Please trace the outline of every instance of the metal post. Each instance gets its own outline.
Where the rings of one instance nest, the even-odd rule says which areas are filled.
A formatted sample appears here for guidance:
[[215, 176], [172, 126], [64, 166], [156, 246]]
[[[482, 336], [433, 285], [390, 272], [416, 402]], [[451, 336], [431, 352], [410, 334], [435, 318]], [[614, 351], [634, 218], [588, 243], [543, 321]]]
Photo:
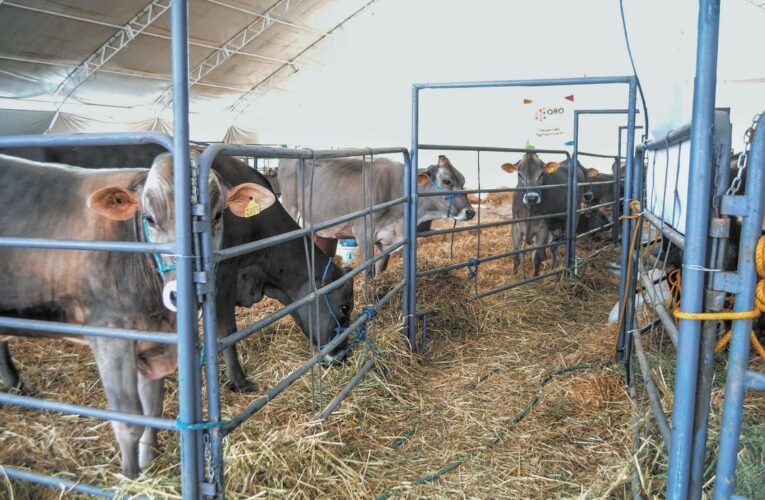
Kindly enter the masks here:
[[[693, 105], [688, 200], [686, 223], [686, 243], [683, 262], [683, 291], [680, 310], [691, 313], [702, 312], [705, 275], [702, 270], [706, 262], [707, 238], [709, 218], [708, 210], [711, 186], [711, 131], [713, 127], [720, 6], [720, 0], [701, 0], [699, 10], [696, 69]], [[693, 423], [701, 325], [699, 321], [680, 320], [675, 380], [672, 441], [670, 446], [667, 491], [667, 499], [686, 499], [688, 494]]]
[[[718, 326], [718, 321], [705, 321], [703, 325], [699, 358], [699, 365], [691, 457], [689, 494], [689, 498], [701, 498], [703, 489], [708, 425], [712, 387], [714, 380], [715, 350]], [[714, 193], [711, 208], [715, 218], [721, 217], [721, 201], [729, 186], [729, 169], [731, 145], [731, 129], [729, 112], [718, 111], [715, 118], [714, 135], [714, 148], [719, 152], [715, 157]], [[708, 259], [708, 267], [715, 269], [723, 268], [727, 243], [727, 237], [713, 231], [710, 241], [710, 255]], [[723, 308], [725, 292], [710, 290], [706, 290], [706, 306], [708, 311], [719, 311]]]
[[[189, 155], [188, 88], [188, 9], [187, 0], [173, 0], [171, 10], [172, 44], [172, 69], [174, 100], [173, 104], [174, 126], [174, 178], [176, 222], [176, 252], [177, 306], [179, 411], [180, 422], [190, 424], [196, 421], [196, 403], [199, 393], [195, 393], [196, 342], [197, 334], [194, 328], [196, 317], [196, 305], [192, 269], [191, 196], [191, 179]], [[198, 431], [180, 428], [181, 454], [181, 482], [183, 499], [198, 499], [198, 452], [197, 447]]]
[[405, 301], [407, 302], [407, 315], [405, 319], [408, 329], [408, 339], [410, 349], [415, 350], [417, 345], [416, 338], [417, 325], [416, 318], [416, 277], [417, 261], [416, 257], [417, 247], [417, 204], [418, 182], [418, 138], [419, 116], [419, 88], [415, 85], [412, 89], [412, 141], [409, 174], [409, 182], [405, 186], [408, 190], [407, 195], [408, 203], [405, 207], [409, 214], [409, 223], [405, 227], [408, 243], [406, 250], [408, 257], [405, 268], [405, 280], [407, 284]]
[[405, 246], [403, 250], [403, 262], [402, 279], [405, 285], [402, 291], [402, 316], [405, 336], [409, 339], [411, 338], [410, 323], [416, 322], [414, 315], [415, 311], [410, 308], [410, 290], [415, 284], [409, 281], [411, 253], [409, 249], [416, 245], [416, 240], [410, 239], [409, 230], [410, 226], [416, 226], [416, 221], [412, 221], [412, 215], [410, 212], [410, 205], [412, 197], [412, 180], [411, 175], [412, 165], [410, 155], [404, 152], [404, 195], [407, 200], [403, 207], [405, 235], [404, 233]]
[[[746, 369], [749, 357], [750, 335], [752, 319], [733, 321], [728, 358], [728, 367], [722, 417], [720, 441], [714, 495], [715, 500], [730, 499], [735, 490], [735, 472], [746, 382]], [[748, 161], [746, 187], [746, 196], [750, 201], [747, 212], [743, 218], [740, 243], [738, 275], [741, 285], [734, 304], [734, 312], [749, 311], [754, 308], [754, 295], [756, 280], [753, 256], [761, 233], [761, 222], [763, 215], [762, 193], [765, 189], [765, 122], [760, 119], [753, 138]]]
[[574, 124], [573, 137], [574, 145], [568, 171], [567, 207], [566, 226], [565, 230], [566, 246], [565, 254], [567, 267], [574, 272], [576, 268], [576, 234], [578, 199], [577, 167], [578, 159], [578, 142], [579, 112], [575, 110], [574, 117]]
[[[628, 332], [632, 319], [631, 309], [634, 302], [634, 293], [630, 293], [634, 288], [634, 279], [630, 290], [626, 290], [629, 277], [626, 274], [626, 264], [628, 260], [630, 238], [634, 225], [637, 221], [630, 220], [622, 225], [622, 236], [620, 280], [619, 293], [619, 309], [624, 308], [623, 321], [618, 335], [616, 357], [615, 361], [620, 362], [630, 358], [624, 355], [629, 349]], [[642, 186], [634, 186], [635, 168], [642, 168], [642, 153], [639, 157], [641, 162], [635, 162], [635, 146], [634, 142], [636, 111], [637, 88], [636, 81], [633, 77], [629, 82], [628, 101], [628, 123], [627, 127], [628, 133], [626, 148], [625, 196], [622, 205], [622, 215], [628, 215], [631, 211], [630, 206], [631, 199], [640, 199], [633, 193], [642, 191]]]

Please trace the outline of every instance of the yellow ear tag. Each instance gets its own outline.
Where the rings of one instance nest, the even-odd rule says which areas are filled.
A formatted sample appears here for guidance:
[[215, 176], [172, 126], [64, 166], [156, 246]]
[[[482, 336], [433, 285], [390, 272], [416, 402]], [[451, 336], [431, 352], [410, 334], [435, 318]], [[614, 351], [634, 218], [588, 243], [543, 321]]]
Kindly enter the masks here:
[[250, 200], [246, 206], [244, 212], [244, 217], [247, 218], [258, 215], [261, 211], [260, 206], [254, 198], [250, 198]]

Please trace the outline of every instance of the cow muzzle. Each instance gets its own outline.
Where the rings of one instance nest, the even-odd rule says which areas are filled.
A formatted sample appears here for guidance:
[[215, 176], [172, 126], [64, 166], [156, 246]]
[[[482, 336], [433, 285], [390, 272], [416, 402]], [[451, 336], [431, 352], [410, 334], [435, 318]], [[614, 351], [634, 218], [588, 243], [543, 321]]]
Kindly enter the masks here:
[[582, 196], [585, 203], [591, 203], [594, 199], [594, 193], [590, 191], [586, 191], [588, 192], [584, 192]]
[[460, 211], [457, 215], [453, 217], [454, 219], [459, 221], [468, 220], [472, 219], [475, 215], [475, 211], [469, 208], [467, 208], [460, 210]]
[[535, 205], [540, 203], [541, 201], [541, 197], [539, 193], [535, 192], [528, 192], [524, 195], [523, 199], [523, 203], [529, 205]]
[[162, 297], [163, 301], [163, 305], [170, 311], [177, 312], [177, 284], [176, 279], [168, 282], [164, 285]]

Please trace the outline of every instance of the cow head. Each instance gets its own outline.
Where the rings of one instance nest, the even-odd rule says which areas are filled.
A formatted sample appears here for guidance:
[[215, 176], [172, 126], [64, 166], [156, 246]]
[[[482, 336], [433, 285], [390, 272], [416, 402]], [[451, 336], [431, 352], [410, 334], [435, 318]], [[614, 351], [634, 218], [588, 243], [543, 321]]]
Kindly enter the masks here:
[[[137, 220], [144, 241], [155, 243], [166, 243], [175, 241], [175, 220], [173, 170], [172, 156], [168, 153], [158, 156], [141, 184], [126, 187], [118, 186], [109, 186], [98, 190], [90, 195], [87, 201], [88, 207], [104, 217], [116, 221]], [[238, 217], [247, 217], [256, 215], [275, 202], [275, 197], [269, 190], [255, 184], [246, 183], [230, 188], [223, 185], [214, 171], [209, 178], [209, 185], [214, 243], [219, 248], [222, 224], [222, 212], [227, 208]], [[171, 255], [154, 253], [153, 257], [156, 270], [163, 280], [163, 303], [169, 310], [176, 311], [175, 296], [177, 287], [175, 276], [175, 257]]]
[[[325, 296], [321, 297], [318, 312], [318, 326], [310, 343], [319, 349], [339, 335], [350, 324], [354, 301], [353, 278]], [[322, 270], [321, 281], [321, 286], [334, 282], [344, 276], [350, 269], [340, 269], [329, 256]], [[347, 354], [348, 339], [346, 339], [324, 357], [324, 361], [334, 363], [342, 361]], [[303, 315], [302, 311], [297, 315], [304, 321]], [[309, 328], [304, 328], [304, 332], [309, 332]], [[313, 303], [308, 307], [313, 308]]]
[[437, 164], [422, 170], [418, 173], [418, 193], [436, 192], [444, 193], [444, 196], [424, 197], [419, 198], [417, 210], [418, 214], [418, 224], [425, 221], [441, 218], [452, 218], [456, 220], [469, 220], [474, 217], [475, 213], [465, 194], [451, 195], [450, 191], [459, 191], [464, 189], [464, 176], [454, 167], [446, 156], [440, 154]]
[[505, 172], [518, 174], [518, 180], [517, 187], [522, 187], [527, 188], [523, 196], [523, 203], [527, 205], [536, 205], [542, 202], [543, 194], [544, 190], [536, 189], [544, 184], [544, 175], [551, 175], [559, 169], [560, 164], [556, 162], [548, 162], [546, 164], [539, 159], [536, 153], [528, 152], [515, 164], [511, 163], [505, 163], [501, 167]]

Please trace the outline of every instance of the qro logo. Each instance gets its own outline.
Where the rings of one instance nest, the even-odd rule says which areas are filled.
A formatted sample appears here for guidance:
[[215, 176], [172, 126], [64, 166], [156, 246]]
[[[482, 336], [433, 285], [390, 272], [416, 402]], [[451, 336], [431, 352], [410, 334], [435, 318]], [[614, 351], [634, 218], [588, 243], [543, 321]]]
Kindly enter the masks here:
[[535, 113], [535, 120], [540, 121], [546, 120], [549, 117], [565, 114], [565, 108], [561, 107], [555, 108], [546, 108], [542, 107], [537, 109]]

